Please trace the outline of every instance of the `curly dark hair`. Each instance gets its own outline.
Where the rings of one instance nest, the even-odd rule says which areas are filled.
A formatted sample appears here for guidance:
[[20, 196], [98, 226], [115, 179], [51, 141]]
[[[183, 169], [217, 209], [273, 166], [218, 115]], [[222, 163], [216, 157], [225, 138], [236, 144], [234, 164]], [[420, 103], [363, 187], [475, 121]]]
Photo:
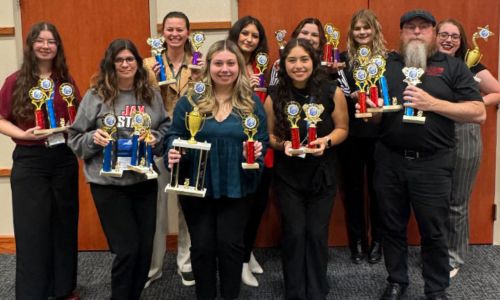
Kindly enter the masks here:
[[129, 50], [133, 55], [137, 64], [137, 70], [134, 78], [133, 89], [138, 100], [150, 105], [154, 96], [152, 88], [148, 82], [148, 74], [145, 68], [143, 68], [143, 60], [132, 41], [125, 39], [116, 39], [110, 43], [100, 64], [100, 70], [96, 79], [96, 83], [92, 86], [105, 103], [112, 103], [117, 97], [119, 93], [118, 80], [114, 61], [117, 55], [124, 50]]
[[280, 140], [284, 141], [289, 138], [290, 126], [288, 119], [287, 121], [286, 106], [288, 102], [294, 100], [293, 92], [294, 86], [292, 80], [286, 70], [286, 60], [292, 49], [296, 47], [302, 47], [312, 60], [313, 64], [313, 70], [311, 75], [307, 81], [305, 91], [306, 89], [310, 96], [316, 99], [323, 93], [324, 86], [323, 82], [327, 79], [327, 75], [324, 70], [320, 66], [320, 60], [310, 42], [304, 39], [291, 39], [284, 48], [280, 58], [280, 65], [278, 75], [278, 84], [276, 88], [276, 99], [273, 98], [273, 109], [275, 117], [274, 130], [273, 134]]

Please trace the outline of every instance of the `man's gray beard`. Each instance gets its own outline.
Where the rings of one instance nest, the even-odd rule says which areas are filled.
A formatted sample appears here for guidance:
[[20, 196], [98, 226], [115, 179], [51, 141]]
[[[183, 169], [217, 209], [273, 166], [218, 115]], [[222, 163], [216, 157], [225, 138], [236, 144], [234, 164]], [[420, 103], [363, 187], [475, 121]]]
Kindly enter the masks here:
[[418, 40], [411, 40], [405, 45], [403, 45], [403, 54], [406, 67], [412, 67], [421, 68], [424, 70], [426, 69], [427, 59], [429, 57], [428, 48], [424, 41]]

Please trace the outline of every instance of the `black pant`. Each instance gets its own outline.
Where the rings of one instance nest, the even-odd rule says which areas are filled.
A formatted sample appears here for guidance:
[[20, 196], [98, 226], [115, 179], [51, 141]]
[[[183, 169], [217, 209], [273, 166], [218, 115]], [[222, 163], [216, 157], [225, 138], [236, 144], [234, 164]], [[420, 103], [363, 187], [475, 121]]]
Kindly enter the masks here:
[[155, 231], [156, 213], [157, 180], [149, 180], [132, 185], [122, 186], [90, 184], [91, 190], [101, 223], [112, 253], [116, 254], [111, 270], [112, 278], [111, 286], [112, 290], [111, 299], [139, 299], [147, 279], [150, 265], [153, 241]]
[[258, 187], [256, 192], [250, 196], [251, 205], [251, 209], [249, 219], [245, 229], [244, 241], [245, 243], [245, 249], [244, 262], [247, 263], [249, 262], [251, 253], [254, 247], [255, 242], [257, 234], [260, 224], [262, 216], [266, 208], [267, 202], [268, 202], [269, 190], [272, 178], [272, 169], [264, 167], [263, 173]]
[[[349, 243], [352, 249], [357, 241], [362, 241], [364, 247], [368, 242], [367, 218], [369, 222], [370, 233], [372, 241], [381, 241], [381, 227], [377, 200], [373, 185], [374, 160], [373, 155], [377, 138], [362, 138], [353, 136], [349, 136], [343, 143], [338, 146], [338, 152], [340, 160], [342, 174], [341, 181], [344, 192], [344, 204], [346, 215], [346, 221]], [[369, 199], [368, 206], [369, 216], [366, 215], [365, 200], [365, 177]]]
[[407, 271], [407, 226], [411, 210], [413, 209], [417, 222], [421, 238], [422, 272], [425, 284], [425, 294], [429, 296], [442, 293], [449, 285], [449, 262], [447, 242], [447, 224], [449, 217], [449, 211], [448, 207], [451, 190], [451, 183], [454, 155], [451, 149], [441, 150], [430, 156], [414, 159], [405, 158], [400, 153], [394, 152], [379, 142], [375, 152], [376, 167], [374, 184], [379, 200], [381, 217], [384, 231], [383, 245], [386, 268], [389, 274], [388, 281], [405, 285], [409, 283]]
[[216, 276], [219, 271], [221, 295], [223, 299], [234, 299], [238, 297], [240, 289], [242, 268], [244, 252], [244, 230], [247, 223], [250, 209], [250, 202], [247, 198], [239, 199], [224, 198], [218, 199], [207, 197], [203, 199], [185, 196], [179, 196], [179, 200], [186, 219], [191, 239], [191, 259], [196, 285], [196, 293], [197, 299], [215, 299], [217, 295]]
[[305, 299], [309, 300], [324, 299], [329, 291], [329, 286], [326, 278], [328, 258], [328, 235], [330, 218], [335, 196], [335, 184], [316, 194], [306, 187], [292, 187], [275, 176], [276, 192], [280, 207], [283, 227], [282, 255], [285, 286], [285, 299]]
[[21, 146], [17, 145], [13, 153], [13, 165], [11, 177], [12, 200], [14, 221], [14, 230], [16, 242], [16, 299], [46, 299], [50, 296], [60, 297], [70, 294], [76, 287], [77, 270], [78, 198], [78, 166], [76, 158], [69, 148], [64, 145], [49, 149], [42, 146]]

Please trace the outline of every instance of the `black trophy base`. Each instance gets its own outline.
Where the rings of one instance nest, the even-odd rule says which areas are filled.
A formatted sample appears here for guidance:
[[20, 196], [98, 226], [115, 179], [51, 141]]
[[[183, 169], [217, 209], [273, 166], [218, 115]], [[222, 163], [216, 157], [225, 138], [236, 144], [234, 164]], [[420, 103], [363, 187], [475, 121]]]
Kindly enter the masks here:
[[399, 111], [403, 108], [402, 105], [397, 104], [395, 105], [386, 105], [382, 107], [384, 113], [385, 112], [394, 112]]
[[177, 80], [173, 79], [169, 79], [164, 81], [159, 81], [158, 84], [159, 86], [163, 86], [177, 83]]
[[242, 165], [241, 163], [243, 169], [259, 169], [259, 164], [257, 163], [251, 163], [251, 164], [243, 162]]
[[110, 171], [105, 171], [102, 169], [101, 169], [99, 174], [100, 176], [111, 177], [117, 177], [119, 178], [123, 176], [123, 170], [121, 169], [113, 169]]
[[367, 112], [365, 113], [355, 113], [355, 118], [368, 118], [372, 117], [372, 113]]
[[410, 116], [404, 115], [403, 117], [403, 121], [404, 123], [421, 124], [425, 124], [426, 117], [420, 116]]
[[188, 67], [189, 69], [200, 70], [202, 69], [202, 67], [198, 65], [189, 64]]
[[62, 132], [66, 131], [69, 127], [70, 126], [62, 126], [64, 127], [60, 127], [45, 129], [38, 129], [33, 132], [36, 135], [41, 135], [52, 134], [60, 132]]
[[204, 198], [206, 193], [206, 187], [201, 190], [199, 190], [192, 186], [183, 186], [185, 185], [175, 187], [170, 185], [168, 183], [165, 189], [165, 192], [173, 192], [179, 195], [193, 196], [194, 197]]

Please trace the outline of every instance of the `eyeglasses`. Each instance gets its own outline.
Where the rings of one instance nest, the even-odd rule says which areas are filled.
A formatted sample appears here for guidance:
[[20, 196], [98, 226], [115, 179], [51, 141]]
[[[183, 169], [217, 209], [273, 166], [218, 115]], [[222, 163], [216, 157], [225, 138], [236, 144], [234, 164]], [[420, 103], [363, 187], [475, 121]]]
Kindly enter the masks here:
[[122, 57], [116, 58], [115, 57], [114, 63], [117, 65], [121, 65], [124, 63], [122, 62], [127, 62], [127, 64], [131, 64], [135, 62], [137, 60], [134, 57], [130, 56], [131, 57], [120, 58]]
[[46, 42], [49, 46], [55, 46], [57, 45], [57, 41], [54, 39], [47, 39], [37, 38], [34, 42], [35, 44], [44, 45], [45, 45]]
[[451, 37], [451, 40], [456, 42], [460, 40], [460, 34], [450, 34], [446, 32], [439, 32], [438, 35], [439, 39], [444, 40], [448, 39], [448, 37]]

